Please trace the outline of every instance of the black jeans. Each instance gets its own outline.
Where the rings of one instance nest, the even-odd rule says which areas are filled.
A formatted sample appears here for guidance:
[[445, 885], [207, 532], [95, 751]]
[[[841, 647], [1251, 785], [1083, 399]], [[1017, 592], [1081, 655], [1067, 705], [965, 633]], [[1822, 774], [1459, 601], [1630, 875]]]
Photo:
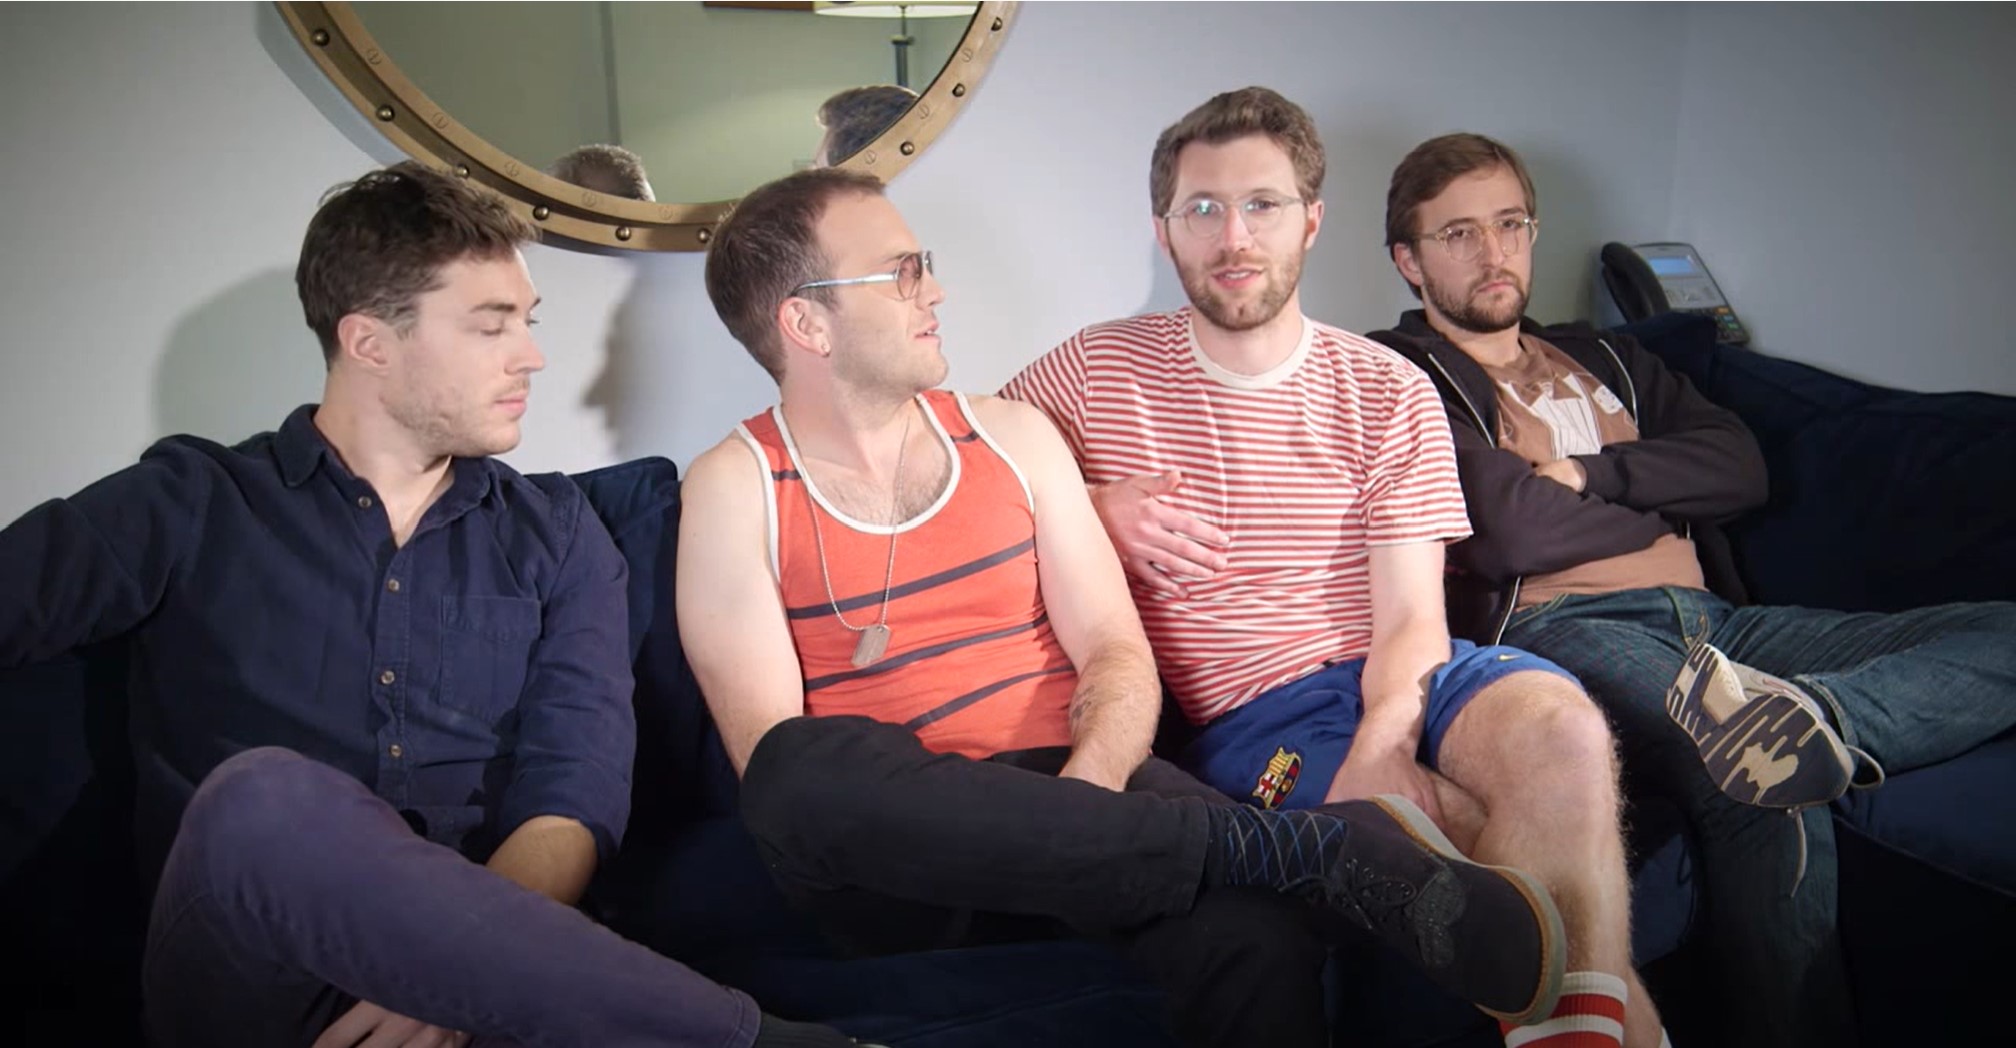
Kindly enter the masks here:
[[1017, 751], [983, 761], [929, 752], [907, 729], [859, 717], [804, 718], [784, 722], [767, 733], [752, 755], [743, 780], [741, 813], [785, 896], [814, 915], [843, 948], [860, 953], [884, 953], [1076, 935], [1111, 941], [1169, 991], [1174, 1028], [1192, 1045], [1322, 1046], [1328, 1043], [1321, 976], [1337, 924], [1306, 903], [1260, 889], [1204, 887], [1209, 805], [1233, 803], [1169, 763], [1150, 757], [1121, 794], [1057, 775], [1069, 753], [1063, 748]]

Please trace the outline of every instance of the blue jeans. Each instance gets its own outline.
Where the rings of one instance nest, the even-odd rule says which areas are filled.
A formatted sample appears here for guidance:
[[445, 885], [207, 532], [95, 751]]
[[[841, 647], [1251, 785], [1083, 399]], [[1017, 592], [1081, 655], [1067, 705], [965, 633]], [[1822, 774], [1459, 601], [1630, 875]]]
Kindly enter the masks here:
[[403, 1015], [475, 1034], [476, 1045], [648, 1045], [743, 1048], [755, 1038], [760, 1015], [752, 1000], [595, 924], [577, 910], [522, 888], [413, 832], [399, 814], [350, 776], [290, 751], [264, 747], [244, 752], [217, 766], [198, 789], [183, 817], [153, 904], [143, 974], [149, 1042], [159, 1047], [308, 1045], [360, 997]]
[[1792, 891], [1800, 860], [1800, 834], [1784, 812], [1742, 804], [1721, 793], [1707, 774], [1692, 740], [1667, 717], [1663, 699], [1693, 642], [1705, 638], [1735, 661], [1798, 683], [1829, 706], [1843, 738], [1896, 774], [1953, 757], [2016, 726], [2016, 603], [1955, 604], [1891, 614], [1855, 613], [1788, 607], [1735, 607], [1709, 593], [1679, 587], [1558, 598], [1515, 613], [1502, 641], [1540, 654], [1572, 671], [1608, 713], [1620, 741], [1627, 784], [1670, 797], [1686, 811], [1695, 832], [1708, 916], [1704, 937], [1710, 963], [1723, 979], [1735, 1038], [1756, 1045], [1852, 1045], [1853, 1011], [1836, 926], [1837, 879], [1832, 821], [1825, 807], [1801, 813], [1807, 851], [1804, 877]]

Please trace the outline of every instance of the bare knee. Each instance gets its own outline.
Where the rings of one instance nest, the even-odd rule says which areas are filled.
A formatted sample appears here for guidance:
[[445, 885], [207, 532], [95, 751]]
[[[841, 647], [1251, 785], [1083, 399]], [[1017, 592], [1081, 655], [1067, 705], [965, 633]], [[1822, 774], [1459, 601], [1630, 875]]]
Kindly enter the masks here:
[[1615, 742], [1605, 715], [1572, 680], [1550, 672], [1534, 671], [1508, 675], [1483, 690], [1465, 714], [1471, 723], [1456, 726], [1464, 732], [1465, 765], [1489, 764], [1516, 781], [1581, 784], [1580, 793], [1596, 790], [1614, 794], [1616, 771]]
[[1592, 777], [1607, 785], [1615, 779], [1615, 743], [1607, 717], [1579, 687], [1565, 679], [1548, 674], [1548, 682], [1540, 686], [1542, 698], [1532, 716], [1537, 728], [1533, 741], [1538, 758], [1580, 777]]
[[1604, 713], [1589, 696], [1577, 686], [1560, 677], [1550, 687], [1546, 713], [1551, 720], [1557, 735], [1572, 754], [1588, 754], [1608, 762], [1614, 753], [1614, 741], [1610, 725]]

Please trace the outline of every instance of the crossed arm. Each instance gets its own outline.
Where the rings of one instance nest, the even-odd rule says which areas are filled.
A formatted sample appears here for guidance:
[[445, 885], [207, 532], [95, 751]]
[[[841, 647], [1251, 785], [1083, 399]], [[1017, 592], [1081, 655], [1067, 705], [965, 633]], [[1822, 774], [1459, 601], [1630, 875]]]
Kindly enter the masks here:
[[1640, 550], [1675, 530], [1674, 521], [1715, 522], [1733, 517], [1764, 502], [1769, 485], [1758, 443], [1735, 414], [1708, 401], [1685, 378], [1628, 342], [1622, 348], [1639, 395], [1641, 439], [1608, 445], [1598, 452], [1536, 465], [1494, 443], [1464, 421], [1464, 411], [1450, 404], [1460, 477], [1476, 536], [1451, 550], [1458, 566], [1493, 581], [1563, 570], [1583, 563]]

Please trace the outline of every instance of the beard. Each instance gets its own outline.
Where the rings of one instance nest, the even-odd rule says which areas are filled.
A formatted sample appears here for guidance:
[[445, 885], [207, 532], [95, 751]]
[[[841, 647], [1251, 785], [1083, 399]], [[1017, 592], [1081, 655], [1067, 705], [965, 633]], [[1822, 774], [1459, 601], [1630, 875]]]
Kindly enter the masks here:
[[388, 416], [414, 437], [416, 443], [430, 454], [458, 458], [479, 458], [505, 453], [517, 447], [520, 431], [515, 423], [489, 422], [483, 418], [481, 409], [471, 410], [465, 405], [458, 405], [452, 396], [409, 396], [389, 397], [383, 401]]
[[[1461, 330], [1475, 334], [1492, 334], [1518, 325], [1528, 303], [1528, 290], [1515, 274], [1503, 270], [1478, 276], [1460, 295], [1449, 287], [1424, 275], [1423, 296], [1448, 322]], [[1500, 304], [1482, 303], [1475, 298], [1475, 289], [1488, 281], [1503, 279], [1511, 284], [1514, 294], [1511, 299]]]
[[[1190, 265], [1178, 260], [1178, 276], [1188, 298], [1197, 312], [1215, 326], [1228, 331], [1247, 331], [1266, 325], [1280, 314], [1298, 287], [1305, 253], [1298, 242], [1293, 250], [1284, 256], [1277, 271], [1268, 267], [1262, 255], [1239, 256], [1222, 252], [1214, 255], [1207, 265]], [[1211, 272], [1242, 263], [1261, 272], [1263, 281], [1256, 298], [1243, 302], [1232, 302], [1213, 282]]]

